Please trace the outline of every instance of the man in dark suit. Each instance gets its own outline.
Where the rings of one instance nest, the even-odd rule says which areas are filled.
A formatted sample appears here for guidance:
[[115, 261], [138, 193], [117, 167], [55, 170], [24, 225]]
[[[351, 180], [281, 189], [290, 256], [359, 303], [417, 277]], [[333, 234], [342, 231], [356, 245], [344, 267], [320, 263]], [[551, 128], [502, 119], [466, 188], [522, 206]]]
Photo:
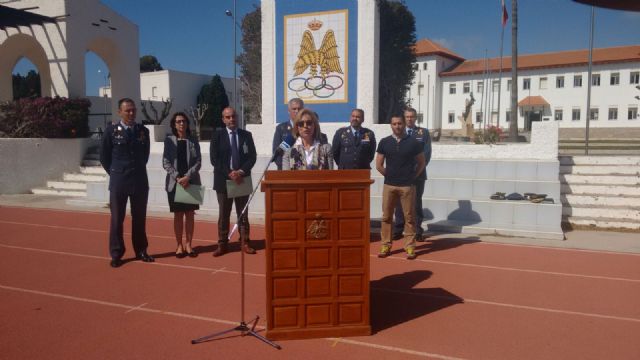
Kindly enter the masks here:
[[145, 230], [146, 214], [149, 187], [146, 166], [150, 153], [150, 142], [148, 129], [144, 126], [135, 122], [136, 108], [134, 101], [128, 97], [118, 101], [118, 113], [121, 119], [119, 123], [108, 125], [103, 135], [100, 159], [102, 166], [109, 175], [110, 205], [111, 215], [109, 244], [110, 254], [112, 259], [110, 265], [115, 268], [120, 267], [123, 263], [121, 259], [125, 252], [125, 247], [123, 237], [123, 223], [126, 213], [127, 199], [131, 201], [132, 233], [132, 241], [136, 258], [145, 262], [153, 262], [154, 258], [147, 254], [148, 243]]
[[371, 169], [370, 164], [374, 157], [376, 149], [376, 143], [375, 134], [370, 130], [361, 126], [364, 120], [364, 111], [361, 109], [355, 109], [351, 111], [350, 126], [344, 127], [337, 130], [333, 138], [332, 145], [332, 150], [334, 159], [339, 169]]
[[245, 178], [250, 175], [257, 158], [255, 145], [251, 133], [237, 127], [237, 122], [235, 109], [228, 107], [223, 110], [222, 115], [225, 128], [216, 130], [210, 144], [210, 159], [214, 169], [214, 181], [213, 188], [216, 192], [219, 207], [218, 230], [218, 247], [212, 255], [216, 257], [223, 255], [228, 252], [228, 241], [231, 210], [234, 202], [238, 219], [238, 224], [240, 240], [243, 245], [241, 250], [249, 254], [255, 254], [255, 250], [250, 246], [248, 214], [240, 215], [248, 200], [249, 195], [232, 198], [227, 198], [226, 180], [232, 180], [239, 184], [243, 182]]
[[[404, 116], [406, 124], [406, 134], [418, 141], [422, 146], [425, 159], [425, 170], [421, 172], [415, 180], [415, 211], [416, 241], [420, 242], [424, 241], [424, 230], [422, 226], [423, 216], [423, 212], [422, 197], [424, 192], [425, 184], [427, 178], [426, 171], [426, 166], [429, 164], [432, 152], [432, 147], [430, 135], [428, 129], [416, 125], [417, 115], [417, 111], [413, 108], [407, 108], [404, 112]], [[396, 208], [395, 215], [394, 234], [394, 238], [398, 238], [402, 237], [402, 233], [404, 226], [404, 220], [403, 213], [400, 203]]]
[[[295, 118], [298, 112], [304, 108], [304, 103], [302, 99], [298, 98], [292, 98], [288, 104], [289, 120], [281, 123], [277, 125], [274, 133], [272, 145], [272, 153], [274, 153], [280, 144], [286, 139], [287, 135], [291, 133], [294, 123]], [[282, 154], [276, 156], [274, 160], [277, 166], [278, 170], [282, 170]]]

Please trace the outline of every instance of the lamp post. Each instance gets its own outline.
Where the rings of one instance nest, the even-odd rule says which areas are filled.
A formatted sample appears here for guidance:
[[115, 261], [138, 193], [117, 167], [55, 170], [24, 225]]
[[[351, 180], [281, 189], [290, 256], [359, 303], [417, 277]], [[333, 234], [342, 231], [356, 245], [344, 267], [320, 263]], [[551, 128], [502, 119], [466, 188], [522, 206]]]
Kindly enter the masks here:
[[[236, 0], [233, 0], [233, 11], [226, 9], [225, 14], [230, 17], [231, 17], [234, 24], [234, 40], [233, 63], [234, 71], [233, 80], [233, 99], [234, 109], [237, 109], [237, 66], [236, 62], [237, 54], [237, 32], [236, 28], [237, 24], [236, 19]], [[242, 118], [240, 122], [240, 128], [244, 128], [244, 119]]]
[[103, 79], [103, 85], [104, 83], [103, 90], [104, 107], [103, 120], [103, 129], [106, 129], [108, 109], [107, 102], [107, 74], [100, 69], [98, 69], [98, 73], [102, 75]]

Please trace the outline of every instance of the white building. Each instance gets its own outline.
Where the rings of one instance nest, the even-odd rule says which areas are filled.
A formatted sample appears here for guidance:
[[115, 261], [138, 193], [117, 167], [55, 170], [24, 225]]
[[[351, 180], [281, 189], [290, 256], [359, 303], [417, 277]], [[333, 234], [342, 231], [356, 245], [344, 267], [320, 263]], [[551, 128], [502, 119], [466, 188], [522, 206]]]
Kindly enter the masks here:
[[[213, 75], [199, 74], [166, 69], [159, 71], [140, 73], [140, 99], [143, 101], [153, 101], [159, 103], [154, 105], [159, 112], [162, 108], [161, 101], [171, 99], [172, 103], [170, 114], [180, 111], [187, 112], [189, 108], [197, 106], [197, 97], [202, 87], [206, 84], [210, 83]], [[233, 78], [221, 77], [230, 105], [233, 106]], [[240, 94], [240, 81], [237, 82], [239, 99], [237, 109], [238, 114], [241, 118], [242, 112], [242, 98]], [[107, 97], [111, 96], [110, 87], [100, 87], [99, 92], [101, 98], [106, 93]]]
[[[475, 102], [471, 109], [474, 124], [479, 128], [486, 124], [508, 128], [510, 113], [511, 81], [511, 56], [503, 57], [502, 79], [499, 83], [500, 58], [467, 60], [432, 41], [424, 39], [416, 43], [417, 62], [414, 66], [416, 74], [408, 95], [412, 105], [418, 112], [423, 125], [431, 129], [456, 130], [461, 128], [460, 118], [465, 109], [465, 101], [473, 95]], [[588, 50], [567, 51], [518, 56], [518, 123], [521, 128], [530, 129], [530, 121], [557, 121], [561, 128], [584, 128], [587, 114], [587, 70]], [[593, 49], [593, 56], [590, 123], [591, 128], [640, 128], [640, 119], [638, 115], [640, 84], [640, 45]], [[501, 83], [501, 96], [498, 100], [498, 88]], [[498, 101], [501, 108], [498, 114]]]

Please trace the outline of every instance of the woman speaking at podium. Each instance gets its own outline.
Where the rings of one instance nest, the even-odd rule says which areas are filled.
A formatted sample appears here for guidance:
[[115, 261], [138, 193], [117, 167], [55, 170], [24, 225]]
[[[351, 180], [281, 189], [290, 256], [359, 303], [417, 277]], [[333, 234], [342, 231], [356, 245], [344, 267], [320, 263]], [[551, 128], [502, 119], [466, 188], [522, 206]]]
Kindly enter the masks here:
[[317, 115], [311, 110], [306, 108], [298, 112], [292, 131], [296, 141], [294, 145], [283, 154], [283, 170], [324, 170], [333, 169], [333, 157], [330, 144], [321, 144], [321, 130]]

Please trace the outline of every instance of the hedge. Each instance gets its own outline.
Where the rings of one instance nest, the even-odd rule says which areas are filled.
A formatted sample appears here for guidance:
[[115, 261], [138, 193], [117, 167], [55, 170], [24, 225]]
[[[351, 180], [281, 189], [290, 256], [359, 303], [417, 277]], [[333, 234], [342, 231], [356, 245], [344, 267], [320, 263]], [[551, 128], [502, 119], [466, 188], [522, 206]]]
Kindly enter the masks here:
[[46, 97], [32, 99], [26, 98], [0, 104], [0, 136], [18, 138], [66, 138], [87, 137], [89, 132], [88, 117], [91, 104], [88, 99], [81, 98], [71, 99], [58, 97], [52, 98]]

